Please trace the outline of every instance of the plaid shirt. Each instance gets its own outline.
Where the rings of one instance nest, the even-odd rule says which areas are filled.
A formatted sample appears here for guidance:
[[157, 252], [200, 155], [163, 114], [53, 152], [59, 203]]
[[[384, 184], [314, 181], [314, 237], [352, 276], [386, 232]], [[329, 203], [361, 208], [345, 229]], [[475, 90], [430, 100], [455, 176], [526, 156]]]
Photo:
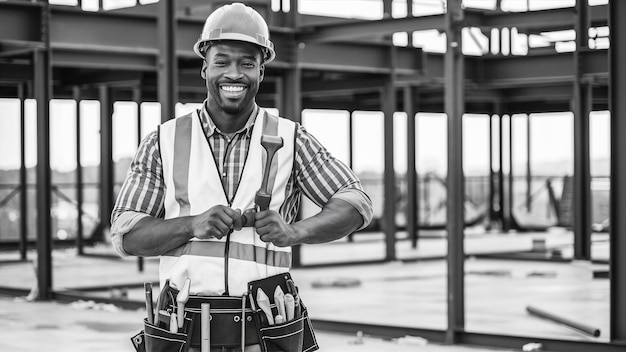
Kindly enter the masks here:
[[[300, 204], [300, 194], [303, 193], [321, 208], [338, 191], [358, 192], [362, 195], [353, 198], [362, 199], [361, 204], [353, 204], [363, 214], [365, 227], [371, 218], [371, 202], [365, 194], [358, 178], [345, 164], [331, 156], [329, 152], [301, 125], [297, 124], [294, 168], [287, 186], [287, 197], [279, 212], [289, 224], [295, 220]], [[160, 218], [164, 218], [164, 204], [165, 184], [163, 179], [162, 164], [159, 148], [158, 132], [154, 131], [143, 140], [135, 157], [130, 166], [128, 174], [122, 186], [112, 213], [112, 224], [124, 212], [129, 211], [141, 213]], [[256, 116], [259, 109], [255, 109], [245, 126], [231, 136], [222, 133], [212, 121], [203, 105], [199, 113], [204, 130], [213, 152], [214, 159], [221, 176], [222, 184], [230, 201], [234, 197], [246, 157]]]

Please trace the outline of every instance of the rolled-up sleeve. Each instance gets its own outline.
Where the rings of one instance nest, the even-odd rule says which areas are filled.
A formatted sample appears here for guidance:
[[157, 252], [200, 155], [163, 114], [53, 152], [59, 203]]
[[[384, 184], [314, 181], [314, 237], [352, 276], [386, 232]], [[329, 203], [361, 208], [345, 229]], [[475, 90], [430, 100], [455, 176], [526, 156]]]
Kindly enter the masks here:
[[342, 199], [355, 207], [363, 218], [363, 223], [358, 230], [365, 228], [371, 221], [373, 216], [372, 201], [365, 192], [358, 177], [346, 164], [332, 156], [326, 149], [315, 137], [308, 133], [302, 125], [298, 125], [296, 136], [297, 145], [296, 152], [296, 180], [302, 192], [318, 206], [322, 207], [332, 198]]
[[363, 219], [363, 224], [356, 231], [363, 229], [369, 225], [373, 217], [373, 209], [371, 200], [366, 193], [359, 189], [355, 188], [343, 188], [333, 195], [332, 198], [340, 199], [349, 203], [356, 208], [356, 209], [361, 215]]
[[123, 236], [130, 231], [142, 219], [147, 216], [158, 217], [163, 217], [163, 204], [164, 186], [161, 160], [158, 145], [158, 132], [154, 131], [144, 138], [134, 158], [129, 167], [128, 173], [119, 193], [111, 215], [111, 241], [114, 249], [119, 256], [126, 256], [130, 255], [123, 249]]

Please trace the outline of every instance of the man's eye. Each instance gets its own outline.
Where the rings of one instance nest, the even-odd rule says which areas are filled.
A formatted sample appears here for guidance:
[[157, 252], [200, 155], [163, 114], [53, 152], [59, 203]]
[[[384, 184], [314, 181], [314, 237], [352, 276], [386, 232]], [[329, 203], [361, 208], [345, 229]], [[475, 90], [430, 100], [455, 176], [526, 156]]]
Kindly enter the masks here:
[[228, 63], [225, 61], [214, 61], [213, 65], [214, 64], [216, 66], [224, 66]]
[[243, 66], [246, 68], [250, 69], [255, 67], [256, 66], [255, 63], [251, 62], [245, 62], [244, 61]]

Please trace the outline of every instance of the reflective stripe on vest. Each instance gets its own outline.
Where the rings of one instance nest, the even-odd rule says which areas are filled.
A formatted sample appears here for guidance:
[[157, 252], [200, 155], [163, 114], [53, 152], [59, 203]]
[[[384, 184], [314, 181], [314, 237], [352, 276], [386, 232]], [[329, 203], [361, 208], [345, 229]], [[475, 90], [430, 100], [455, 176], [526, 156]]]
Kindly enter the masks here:
[[[219, 204], [229, 206], [210, 146], [205, 136], [198, 114], [194, 113], [167, 122], [160, 126], [159, 139], [165, 184], [165, 219], [188, 215], [197, 215]], [[224, 262], [225, 238], [204, 240], [194, 239], [161, 257], [159, 273], [161, 284], [168, 278], [173, 287], [181, 287], [186, 278], [191, 278], [191, 294], [219, 295], [224, 292]], [[291, 263], [291, 249], [263, 243], [252, 227], [239, 230], [230, 235], [228, 287], [230, 295], [240, 295], [246, 292], [247, 282], [288, 271]], [[266, 112], [261, 108], [253, 128], [247, 158], [231, 208], [243, 210], [254, 207], [254, 195], [261, 185], [265, 152], [260, 143]], [[276, 172], [270, 208], [278, 212], [286, 197], [286, 186], [292, 171], [294, 154], [294, 143], [295, 123], [285, 119], [278, 119], [277, 134], [283, 138], [284, 146], [275, 154]]]

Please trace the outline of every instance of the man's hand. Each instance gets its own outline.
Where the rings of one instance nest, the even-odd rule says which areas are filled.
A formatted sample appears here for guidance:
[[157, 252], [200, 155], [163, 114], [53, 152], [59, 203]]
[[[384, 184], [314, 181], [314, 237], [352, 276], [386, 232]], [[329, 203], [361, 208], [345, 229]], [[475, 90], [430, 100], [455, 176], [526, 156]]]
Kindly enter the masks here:
[[194, 237], [201, 239], [215, 238], [220, 239], [228, 234], [232, 230], [235, 220], [241, 217], [241, 212], [239, 209], [235, 210], [222, 205], [217, 205], [198, 215], [193, 218], [192, 225], [192, 233]]
[[297, 233], [294, 227], [286, 223], [276, 211], [270, 210], [257, 212], [255, 216], [255, 222], [254, 227], [256, 228], [256, 232], [260, 235], [260, 239], [264, 242], [270, 242], [279, 247], [286, 247], [298, 244]]

